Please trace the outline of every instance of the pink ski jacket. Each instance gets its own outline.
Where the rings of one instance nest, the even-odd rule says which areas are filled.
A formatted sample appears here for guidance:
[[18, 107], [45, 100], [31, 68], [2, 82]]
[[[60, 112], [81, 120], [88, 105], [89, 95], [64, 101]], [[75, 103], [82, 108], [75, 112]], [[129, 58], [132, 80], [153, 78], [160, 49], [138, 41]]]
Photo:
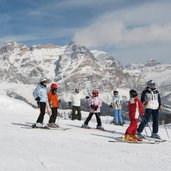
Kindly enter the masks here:
[[[102, 99], [98, 96], [94, 97], [91, 97], [89, 101], [90, 113], [100, 113], [100, 109], [102, 105]], [[98, 106], [97, 110], [92, 109], [90, 106], [91, 105], [93, 105]]]

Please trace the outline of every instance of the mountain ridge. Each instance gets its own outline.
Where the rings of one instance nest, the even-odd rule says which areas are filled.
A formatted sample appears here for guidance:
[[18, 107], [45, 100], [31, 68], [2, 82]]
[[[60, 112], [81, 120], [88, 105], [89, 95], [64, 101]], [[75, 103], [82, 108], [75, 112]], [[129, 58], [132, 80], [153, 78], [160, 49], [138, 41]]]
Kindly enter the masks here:
[[[161, 92], [163, 99], [168, 106], [171, 101], [171, 81], [170, 77], [171, 71], [171, 64], [161, 64], [155, 60], [150, 60], [143, 64], [129, 64], [124, 67], [119, 60], [115, 59], [112, 55], [102, 51], [90, 50], [84, 46], [72, 42], [65, 46], [50, 45], [35, 45], [31, 47], [13, 42], [8, 42], [0, 47], [0, 60], [1, 64], [0, 70], [1, 82], [5, 82], [29, 85], [33, 86], [43, 77], [47, 78], [51, 82], [56, 82], [60, 85], [59, 88], [61, 92], [61, 95], [67, 102], [68, 94], [72, 93], [75, 88], [79, 88], [84, 96], [91, 93], [92, 89], [97, 88], [101, 93], [101, 95], [106, 103], [109, 103], [114, 89], [119, 89], [124, 96], [125, 90], [129, 90], [131, 88], [137, 89], [140, 93], [148, 80], [153, 79], [156, 83]], [[128, 96], [127, 92], [126, 96]]]

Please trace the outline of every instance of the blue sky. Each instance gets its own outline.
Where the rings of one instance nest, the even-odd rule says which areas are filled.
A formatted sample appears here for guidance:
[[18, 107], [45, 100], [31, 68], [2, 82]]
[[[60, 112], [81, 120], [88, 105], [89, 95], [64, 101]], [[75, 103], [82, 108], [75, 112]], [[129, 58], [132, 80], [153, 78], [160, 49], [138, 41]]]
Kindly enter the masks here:
[[163, 63], [171, 63], [171, 1], [169, 0], [87, 0], [11, 0], [0, 0], [0, 24], [1, 28], [0, 35], [0, 41], [1, 43], [5, 41], [12, 40], [25, 44], [29, 46], [37, 44], [46, 44], [67, 45], [70, 41], [74, 41], [91, 49], [103, 50], [109, 53], [124, 64], [131, 63], [143, 63], [149, 59], [155, 59]]

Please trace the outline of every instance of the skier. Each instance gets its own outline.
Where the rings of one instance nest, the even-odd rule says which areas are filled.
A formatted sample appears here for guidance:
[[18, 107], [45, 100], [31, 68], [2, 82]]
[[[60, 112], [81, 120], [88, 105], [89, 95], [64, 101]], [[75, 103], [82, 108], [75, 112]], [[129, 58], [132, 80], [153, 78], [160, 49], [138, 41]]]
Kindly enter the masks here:
[[129, 114], [130, 124], [125, 133], [125, 141], [134, 141], [132, 142], [142, 141], [142, 139], [140, 139], [137, 135], [136, 137], [137, 128], [138, 124], [139, 116], [144, 114], [143, 106], [141, 101], [140, 101], [138, 97], [138, 93], [134, 90], [132, 88], [129, 92], [130, 96], [130, 99], [128, 105], [128, 110]]
[[46, 79], [41, 79], [37, 86], [33, 92], [33, 95], [35, 99], [38, 103], [39, 104], [40, 112], [39, 116], [36, 122], [37, 123], [32, 126], [34, 127], [44, 127], [45, 125], [43, 123], [45, 112], [46, 109], [47, 95], [46, 85], [47, 81]]
[[145, 114], [142, 121], [139, 126], [137, 130], [137, 134], [140, 138], [144, 138], [145, 137], [141, 134], [144, 128], [148, 123], [151, 116], [152, 115], [153, 124], [152, 127], [152, 132], [151, 137], [156, 139], [160, 139], [160, 136], [158, 134], [158, 128], [159, 112], [163, 111], [162, 110], [162, 107], [161, 100], [159, 92], [156, 88], [156, 85], [154, 81], [153, 80], [149, 80], [147, 83], [147, 87], [145, 89], [142, 93], [141, 96], [141, 100], [144, 106], [145, 110]]
[[102, 105], [102, 100], [99, 96], [99, 94], [98, 90], [93, 90], [92, 93], [92, 97], [90, 98], [88, 103], [89, 103], [90, 112], [89, 115], [82, 126], [82, 128], [91, 128], [88, 125], [88, 124], [91, 119], [93, 115], [94, 114], [95, 114], [97, 122], [97, 127], [95, 128], [100, 129], [102, 129], [103, 131], [104, 127], [103, 129], [100, 116], [100, 109]]
[[[72, 103], [72, 112], [71, 116], [72, 114], [71, 119], [74, 120], [76, 119], [81, 120], [82, 119], [81, 112], [81, 106], [80, 108], [81, 100], [81, 96], [79, 92], [79, 90], [80, 89], [76, 88], [74, 93], [72, 95], [69, 102], [69, 106], [71, 106]], [[77, 114], [76, 116], [76, 112], [77, 110]]]
[[113, 95], [113, 101], [110, 106], [111, 107], [114, 109], [114, 115], [115, 123], [114, 121], [115, 125], [119, 125], [123, 126], [122, 111], [122, 105], [121, 104], [122, 100], [121, 96], [120, 96], [118, 91], [114, 90], [113, 93], [114, 97]]
[[50, 117], [48, 125], [48, 127], [56, 128], [59, 127], [55, 122], [56, 122], [56, 120], [58, 113], [59, 101], [57, 91], [57, 84], [53, 83], [51, 85], [51, 89], [48, 93], [48, 100], [50, 108], [51, 108], [52, 114]]

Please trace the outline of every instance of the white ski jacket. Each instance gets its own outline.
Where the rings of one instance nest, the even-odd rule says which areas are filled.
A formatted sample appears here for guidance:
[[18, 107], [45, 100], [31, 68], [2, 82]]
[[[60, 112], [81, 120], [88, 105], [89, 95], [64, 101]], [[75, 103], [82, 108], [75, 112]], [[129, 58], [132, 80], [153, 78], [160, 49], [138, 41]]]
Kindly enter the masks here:
[[81, 102], [81, 95], [79, 93], [76, 93], [72, 94], [72, 95], [70, 99], [72, 103], [72, 106], [80, 106]]

